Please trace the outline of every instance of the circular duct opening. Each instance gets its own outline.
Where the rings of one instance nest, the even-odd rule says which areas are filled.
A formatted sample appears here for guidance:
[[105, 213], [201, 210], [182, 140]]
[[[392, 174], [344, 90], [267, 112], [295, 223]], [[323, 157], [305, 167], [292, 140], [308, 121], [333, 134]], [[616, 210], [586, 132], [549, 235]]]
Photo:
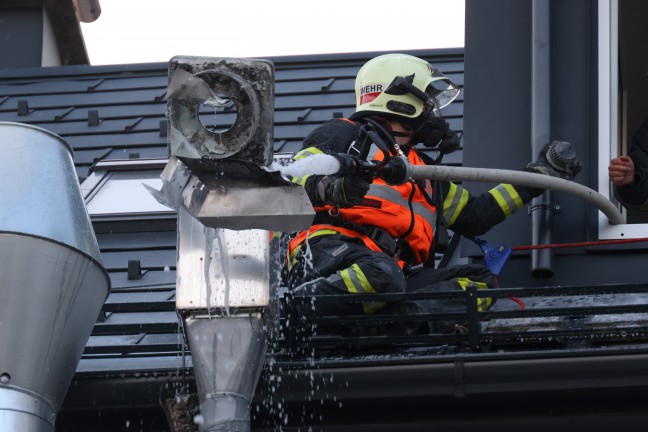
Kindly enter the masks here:
[[238, 110], [235, 102], [226, 95], [222, 93], [217, 93], [213, 92], [213, 97], [200, 103], [199, 108], [199, 120], [203, 127], [213, 133], [220, 134], [224, 133], [232, 129], [238, 118]]

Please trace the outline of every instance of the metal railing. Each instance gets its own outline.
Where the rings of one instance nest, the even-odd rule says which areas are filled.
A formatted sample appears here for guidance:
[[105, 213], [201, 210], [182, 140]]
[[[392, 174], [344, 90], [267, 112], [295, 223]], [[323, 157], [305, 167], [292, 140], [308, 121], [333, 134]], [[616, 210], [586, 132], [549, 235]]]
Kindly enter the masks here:
[[[296, 356], [300, 354], [358, 352], [364, 349], [390, 351], [411, 347], [431, 347], [445, 345], [454, 348], [444, 352], [495, 352], [525, 350], [572, 349], [576, 347], [594, 348], [598, 346], [622, 345], [629, 349], [634, 345], [648, 344], [648, 284], [617, 285], [481, 289], [469, 285], [465, 291], [398, 294], [356, 294], [297, 297], [286, 294], [280, 301], [283, 312], [281, 337], [275, 346], [285, 354]], [[449, 313], [415, 313], [403, 315], [389, 315], [383, 314], [335, 316], [308, 314], [309, 305], [324, 299], [328, 302], [355, 303], [371, 301], [392, 304], [403, 301], [458, 300], [465, 302], [465, 311]], [[492, 309], [483, 311], [479, 310], [479, 299], [504, 299], [513, 297], [522, 298], [528, 301], [533, 298], [542, 298], [547, 307]], [[425, 323], [430, 328], [438, 322], [453, 322], [461, 325], [461, 333], [435, 333], [425, 329]], [[645, 295], [645, 300], [640, 303], [619, 303], [623, 298], [633, 294]], [[530, 329], [529, 320], [535, 320], [535, 329]], [[551, 307], [551, 302], [562, 301], [561, 305]], [[546, 328], [547, 321], [555, 328]], [[507, 324], [499, 327], [493, 323]], [[609, 318], [596, 321], [603, 316]]]

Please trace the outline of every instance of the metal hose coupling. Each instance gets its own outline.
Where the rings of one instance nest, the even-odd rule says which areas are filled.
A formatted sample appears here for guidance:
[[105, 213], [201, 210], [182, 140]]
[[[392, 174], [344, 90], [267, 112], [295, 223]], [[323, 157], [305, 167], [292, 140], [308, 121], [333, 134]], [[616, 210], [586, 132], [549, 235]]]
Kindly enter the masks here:
[[385, 182], [391, 185], [400, 185], [405, 183], [411, 179], [412, 175], [412, 170], [411, 165], [406, 157], [396, 156], [392, 156], [385, 163], [378, 166], [376, 176], [385, 180]]
[[549, 146], [546, 152], [546, 158], [550, 165], [555, 169], [561, 171], [567, 171], [571, 165], [572, 165], [577, 161], [576, 156], [576, 152], [569, 142], [562, 141], [553, 141]]
[[349, 176], [362, 178], [369, 182], [376, 178], [380, 178], [391, 185], [400, 185], [406, 183], [411, 177], [411, 166], [409, 162], [405, 157], [397, 156], [392, 156], [382, 161], [378, 160], [367, 161], [342, 153], [334, 154], [340, 165], [340, 167], [336, 175], [341, 176]]

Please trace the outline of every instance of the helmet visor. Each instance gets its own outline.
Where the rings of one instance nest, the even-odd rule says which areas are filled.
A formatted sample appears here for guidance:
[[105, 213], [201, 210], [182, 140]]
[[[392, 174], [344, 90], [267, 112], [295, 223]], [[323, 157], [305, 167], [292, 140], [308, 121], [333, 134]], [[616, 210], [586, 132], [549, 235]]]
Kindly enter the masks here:
[[435, 101], [438, 109], [444, 108], [457, 98], [460, 93], [460, 89], [455, 84], [436, 68], [430, 65], [431, 73], [431, 79], [425, 92], [431, 98]]

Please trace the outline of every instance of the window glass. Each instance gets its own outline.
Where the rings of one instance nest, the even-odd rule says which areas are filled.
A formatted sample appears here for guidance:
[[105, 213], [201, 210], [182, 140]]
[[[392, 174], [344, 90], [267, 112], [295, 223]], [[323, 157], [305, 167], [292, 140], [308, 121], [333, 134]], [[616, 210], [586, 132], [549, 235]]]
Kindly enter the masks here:
[[82, 190], [88, 191], [87, 183], [95, 182], [95, 187], [87, 194], [86, 205], [90, 216], [125, 214], [152, 213], [172, 213], [176, 211], [159, 203], [156, 199], [146, 188], [145, 184], [157, 190], [161, 190], [162, 184], [159, 171], [152, 170], [144, 171], [111, 171], [95, 173], [82, 185]]

